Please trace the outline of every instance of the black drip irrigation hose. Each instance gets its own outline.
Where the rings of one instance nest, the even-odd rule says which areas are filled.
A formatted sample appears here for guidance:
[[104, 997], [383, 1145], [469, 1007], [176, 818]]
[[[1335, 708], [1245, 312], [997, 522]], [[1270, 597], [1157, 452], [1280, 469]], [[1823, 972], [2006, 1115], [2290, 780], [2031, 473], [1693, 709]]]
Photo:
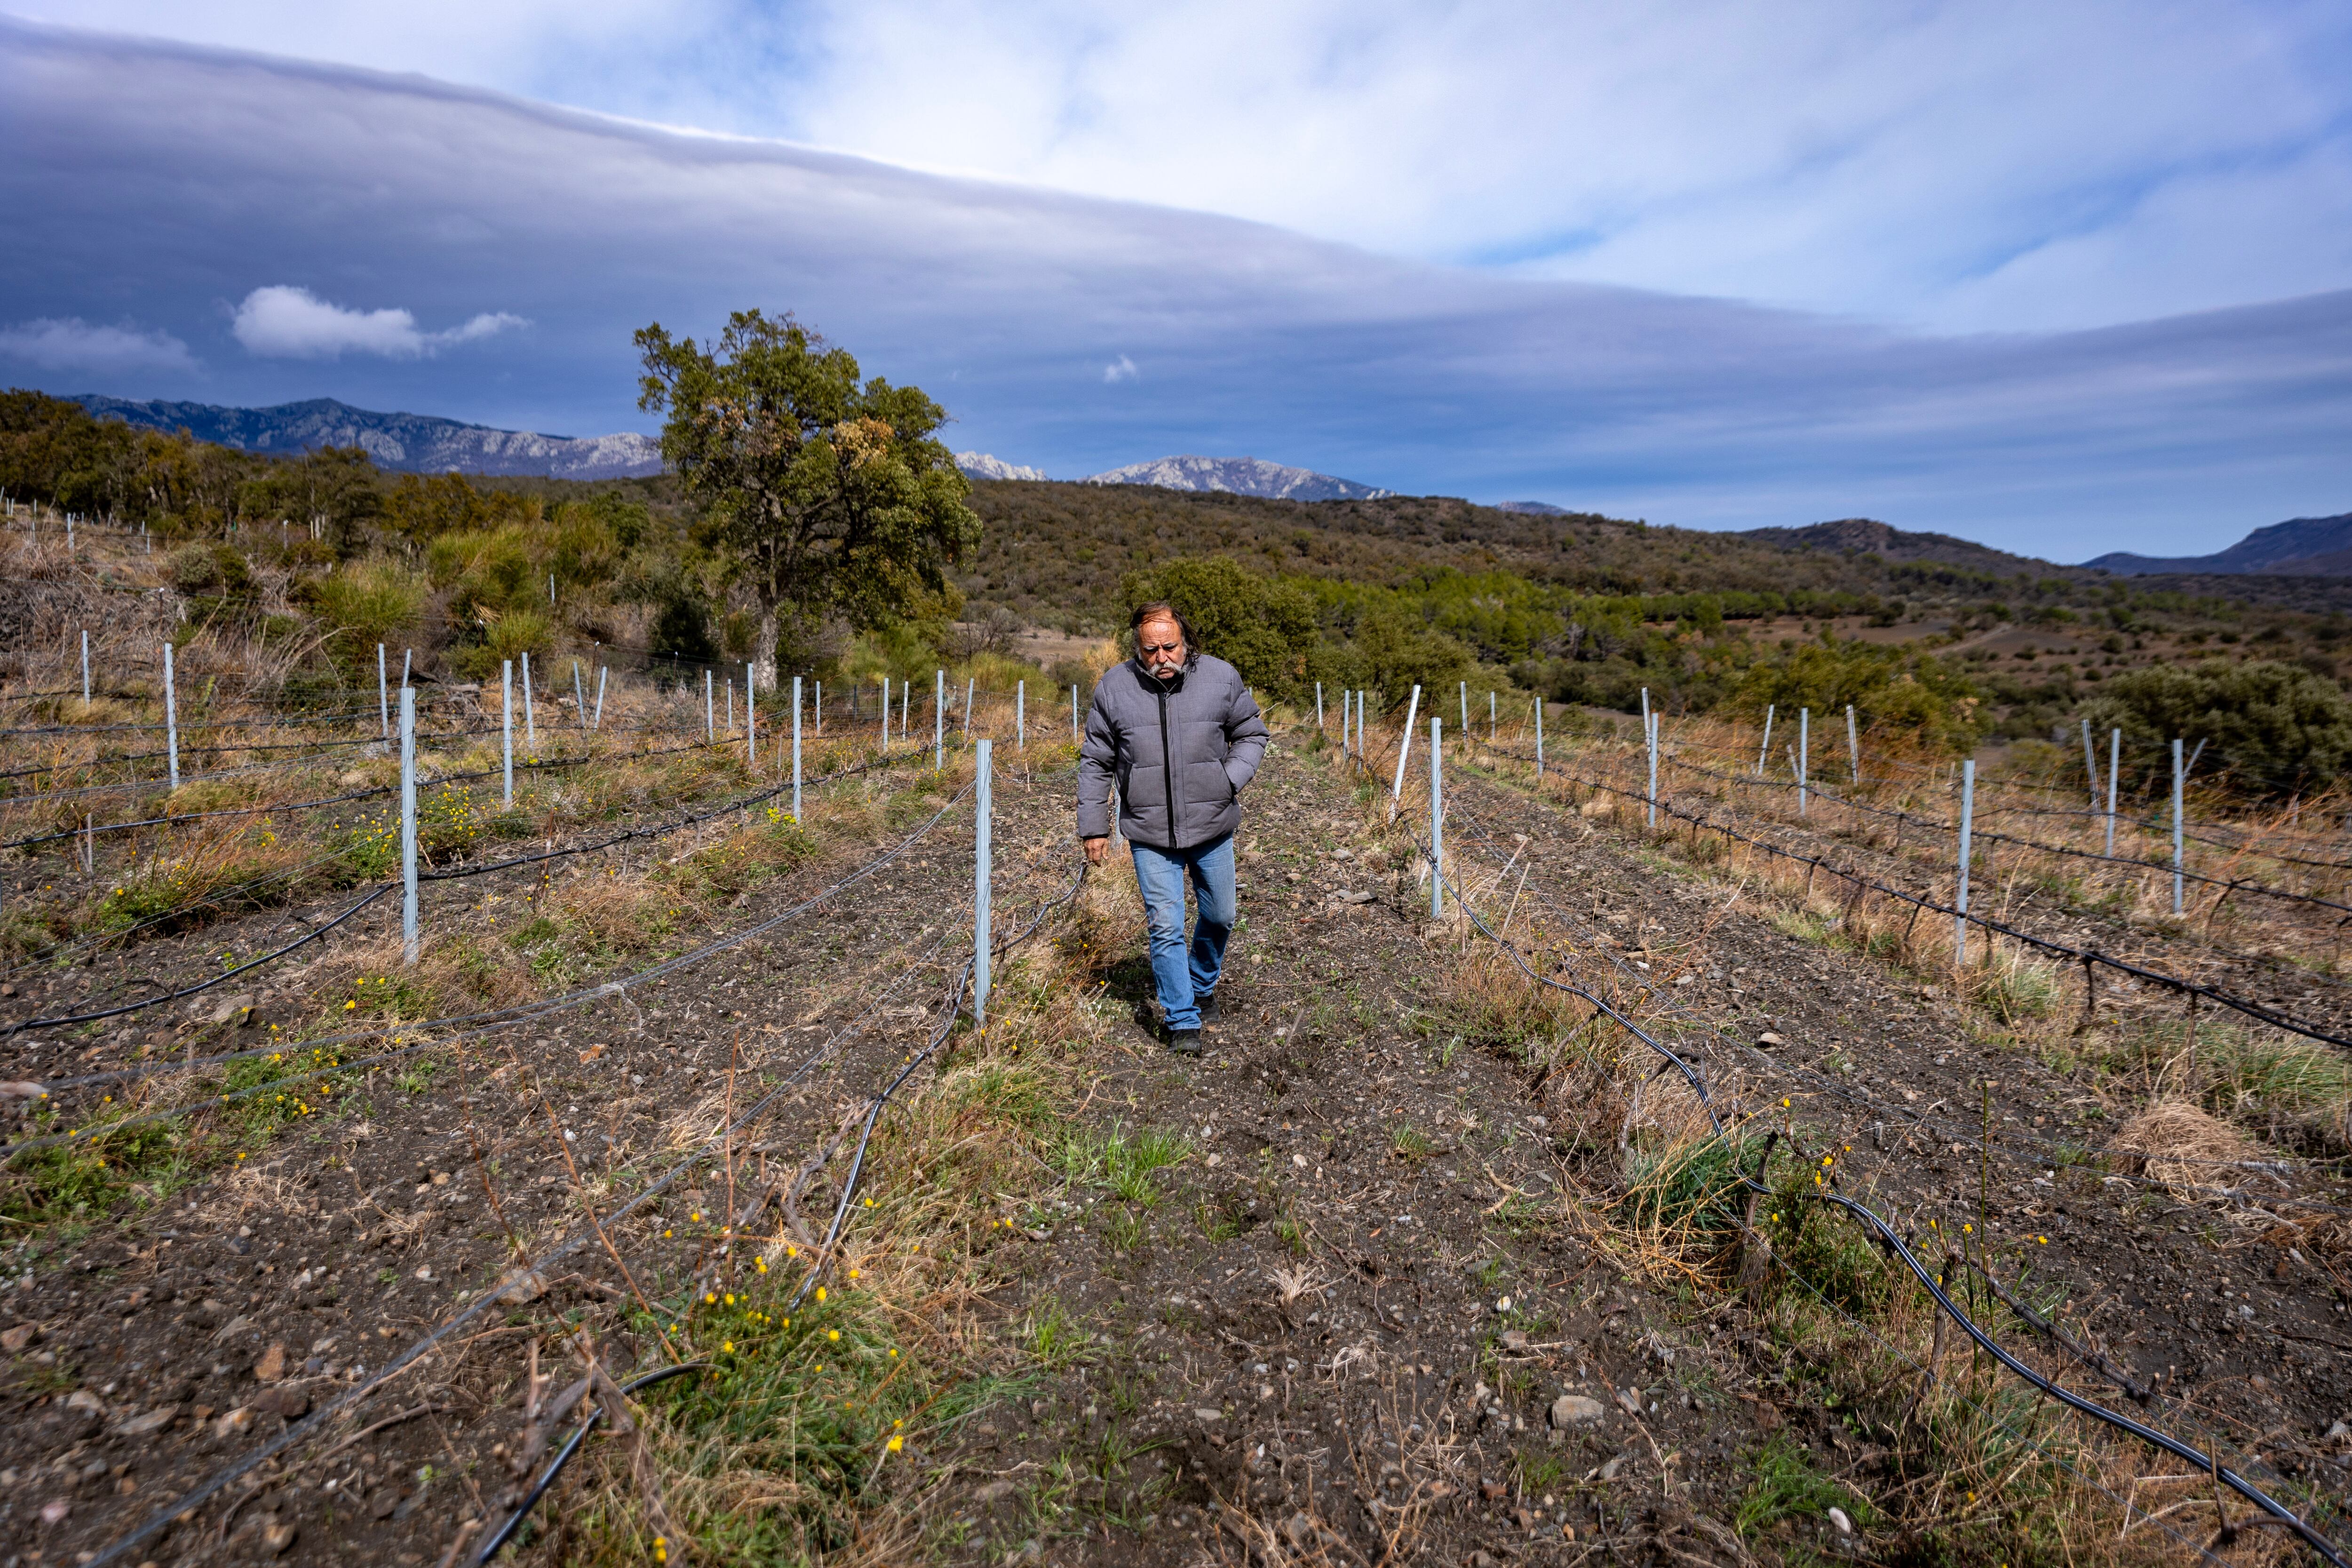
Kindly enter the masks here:
[[[105, 1547], [86, 1568], [100, 1568], [125, 1556], [180, 1518], [207, 1501], [236, 1479], [316, 1433], [325, 1424], [390, 1382], [441, 1342], [507, 1298], [503, 1290], [485, 1289], [446, 1322], [409, 1346], [369, 1380], [332, 1400], [151, 1516], [133, 1531]], [[722, 1137], [742, 1131], [794, 1087], [830, 1047], [829, 1042], [722, 1131], [712, 1134], [634, 1197], [604, 1217], [604, 1224], [616, 1222], [655, 1199], [706, 1157]], [[593, 1222], [579, 1226], [557, 1245], [538, 1256], [534, 1266], [541, 1270], [575, 1254], [603, 1235], [599, 1225]], [[888, 993], [887, 986], [866, 1008], [869, 1015]], [[875, 863], [881, 864], [898, 853], [896, 849]]]
[[[2185, 879], [2225, 889], [2221, 898], [2225, 900], [2230, 891], [2242, 890], [2263, 894], [2277, 899], [2300, 901], [2346, 912], [2348, 920], [2352, 920], [2352, 907], [2313, 896], [2273, 889], [2244, 879], [2221, 879], [2182, 869], [2181, 874]], [[2131, 866], [2162, 874], [2169, 874], [2172, 868], [2167, 864], [2131, 859], [2121, 857], [2110, 857], [2087, 851], [2068, 850], [1987, 830], [1974, 831], [1974, 837], [2053, 853], [2074, 855], [2094, 859]], [[1896, 816], [1906, 821], [1920, 823], [1941, 831], [1957, 831], [1946, 826], [1941, 827], [1932, 820], [1909, 816], [1903, 814], [1864, 805], [1823, 791], [1822, 798], [1858, 810], [1882, 816]], [[1607, 790], [1622, 795], [1627, 798], [1646, 803], [1650, 797], [1641, 792], [1622, 789], [1561, 768], [1560, 776], [1584, 784], [1588, 787]], [[1757, 782], [1734, 775], [1726, 775], [1685, 763], [1677, 764], [1705, 775], [1739, 784]], [[1528, 764], [1534, 760], [1525, 753], [1513, 751], [1506, 747], [1489, 746], [1489, 752]], [[2348, 983], [2328, 974], [2315, 973], [2305, 977], [2334, 985], [2343, 985]], [[1790, 852], [1775, 848], [1759, 841], [1742, 837], [1742, 841], [1759, 845], [1784, 855]], [[1709, 819], [1697, 819], [1700, 824], [1715, 831], [1729, 833], [1728, 829], [1717, 827]], [[1822, 861], [1822, 867], [1849, 880], [1853, 880], [1848, 874], [1828, 867]], [[1661, 809], [1672, 810], [1663, 794], [1657, 803]], [[1790, 823], [1782, 818], [1778, 820], [1781, 826], [1801, 827], [1809, 825]], [[1787, 788], [1794, 786], [1767, 780], [1773, 784], [1773, 787]], [[1684, 813], [1673, 812], [1686, 820], [1694, 820]], [[2221, 949], [2224, 955], [2228, 956], [2228, 950]], [[2312, 862], [2300, 862], [2308, 865], [2319, 864]], [[2205, 944], [2210, 947], [2213, 945], [2210, 941]]]
[[[284, 802], [183, 814], [65, 830], [0, 842], [0, 849], [25, 847], [95, 834], [106, 834], [223, 817], [308, 810], [397, 793], [399, 786], [394, 784], [310, 801]], [[603, 757], [588, 756], [556, 757], [524, 764], [524, 771], [545, 772], [585, 765], [601, 761], [635, 761], [711, 748], [709, 742], [691, 742], [684, 744]], [[419, 788], [502, 776], [504, 766], [442, 775], [432, 780], [418, 780]]]
[[[191, 1072], [236, 1061], [392, 1037], [393, 1048], [314, 1068], [209, 1098], [205, 1104], [222, 1104], [338, 1073], [362, 1070], [572, 1010], [667, 975], [752, 939], [793, 919], [892, 862], [926, 834], [971, 789], [969, 784], [895, 847], [795, 905], [753, 925], [623, 977], [531, 1003], [398, 1026], [404, 1033], [458, 1026], [460, 1034], [404, 1042], [388, 1028], [366, 1029], [174, 1062], [145, 1065], [58, 1082], [58, 1089]], [[97, 1136], [186, 1115], [199, 1107], [184, 1105], [140, 1113], [95, 1128], [0, 1143], [0, 1159], [72, 1142], [88, 1131]]]
[[[2221, 1465], [2218, 1458], [2066, 1389], [2020, 1361], [1983, 1331], [1945, 1291], [1888, 1224], [1867, 1206], [1824, 1185], [1817, 1199], [1864, 1221], [1882, 1247], [1906, 1268], [1948, 1317], [2006, 1369], [2043, 1394], [2079, 1412], [2197, 1467], [2286, 1527], [2336, 1568], [2352, 1568], [2336, 1543], [2237, 1472]], [[1690, 1085], [1719, 1141], [1729, 1135], [1700, 1074], [1682, 1057], [1650, 1036], [1612, 1005], [1580, 985], [1551, 980], [1530, 968], [1516, 946], [1494, 931], [1437, 865], [1429, 844], [1408, 826], [1404, 832], [1430, 864], [1432, 873], [1453, 895], [1454, 902], [1479, 932], [1507, 953], [1522, 973], [1540, 984], [1579, 996], [1675, 1067]], [[1748, 1191], [1769, 1197], [1774, 1195], [1767, 1184], [1742, 1170], [1738, 1180]]]
[[[241, 752], [256, 752], [308, 750], [316, 757], [332, 750], [381, 742], [377, 736], [355, 739], [307, 741], [270, 743], [180, 748], [177, 753], [181, 757]], [[167, 750], [146, 752], [51, 763], [0, 773], [0, 781], [67, 771], [94, 769], [156, 760], [174, 754]], [[40, 795], [18, 796], [0, 795], [0, 805], [47, 798]], [[152, 783], [158, 781], [142, 780], [128, 783]]]
[[[487, 1563], [511, 1540], [541, 1499], [557, 1480], [606, 1413], [601, 1401], [574, 1430], [526, 1497], [502, 1526], [488, 1541], [474, 1559], [478, 1564]], [[704, 1361], [667, 1365], [618, 1385], [618, 1393], [625, 1396], [679, 1376], [709, 1370], [710, 1363]]]
[[185, 919], [205, 910], [226, 910], [240, 897], [271, 882], [299, 878], [340, 859], [340, 852], [332, 852], [224, 888], [191, 902], [119, 929], [57, 945], [34, 954], [5, 969], [0, 969], [0, 976], [11, 976], [52, 965], [55, 962], [92, 948], [120, 943], [151, 927]]
[[204, 993], [322, 938], [400, 886], [393, 881], [363, 896], [330, 921], [274, 951], [251, 959], [201, 983], [109, 1008], [60, 1016], [24, 1020], [0, 1030], [0, 1039], [11, 1038], [23, 1032], [98, 1021], [163, 1005]]
[[[1930, 1114], [1854, 1091], [1821, 1074], [1759, 1050], [1730, 1031], [1696, 1016], [1651, 978], [1632, 973], [1622, 959], [1603, 949], [1599, 953], [1649, 1001], [1674, 1016], [1684, 1026], [1742, 1048], [1758, 1066], [1808, 1084], [1807, 1094], [1834, 1099], [1876, 1116], [1904, 1122], [1943, 1142], [1961, 1143], [1973, 1150], [2031, 1164], [2036, 1171], [2049, 1167], [2060, 1145], [2026, 1132], [2027, 1148], [1985, 1139], [1977, 1131], [1939, 1122]], [[1496, 858], [1505, 847], [1475, 815], [1449, 799], [1444, 813], [1450, 832], [1457, 815], [1478, 827], [1469, 839]], [[1572, 926], [1577, 918], [1556, 903], [1540, 887], [1519, 884], [1557, 919]], [[2267, 1162], [2189, 1161], [2224, 1169], [2284, 1170]], [[2297, 1197], [2296, 1206], [2333, 1215], [2352, 1215], [2352, 1210]], [[2200, 1184], [2190, 1189], [2208, 1195], [2244, 1197], [2238, 1190]], [[2108, 1177], [2150, 1188], [2160, 1184], [2145, 1177]], [[1503, 867], [1517, 860], [1516, 849]]]
[[[2166, 863], [2053, 845], [1971, 826], [1971, 838], [2006, 844], [2040, 852], [2180, 877], [2187, 880], [2286, 901], [2305, 903], [2352, 916], [2352, 906], [2315, 895], [2273, 888], [2250, 879], [2218, 878]], [[1814, 784], [1802, 786], [1825, 801], [1851, 810], [1926, 828], [1937, 834], [1957, 834], [1957, 826], [1892, 808], [1867, 805]], [[1783, 780], [1744, 778], [1676, 759], [1672, 764], [1706, 777], [1735, 784], [1786, 790], [1801, 787]], [[1500, 746], [1487, 748], [1523, 762], [1532, 760], [1524, 754]]]
[[[459, 879], [519, 866], [595, 852], [620, 843], [658, 837], [745, 809], [791, 790], [790, 782], [702, 813], [659, 825], [626, 830], [594, 842], [418, 875], [420, 882]], [[379, 898], [401, 886], [396, 880], [382, 886], [327, 924], [278, 949], [199, 984], [103, 1011], [22, 1021], [0, 1030], [0, 1040], [26, 1031], [91, 1022], [168, 1003], [204, 992], [320, 938]], [[814, 788], [889, 765], [887, 759], [801, 783], [803, 789]], [[110, 1079], [107, 1074], [59, 1085], [71, 1088]], [[160, 1070], [185, 1070], [185, 1064], [178, 1064]]]
[[[2184, 840], [2213, 848], [2256, 855], [2282, 863], [2322, 870], [2352, 871], [2352, 863], [2312, 859], [2184, 830]], [[2012, 815], [2084, 818], [2104, 823], [2109, 814], [2103, 809], [2042, 807], [1980, 800], [1976, 809], [1979, 816]], [[1761, 776], [1743, 769], [1727, 774], [1679, 760], [1676, 764], [1713, 777], [1782, 789], [1796, 788], [1794, 781]], [[1999, 788], [2074, 794], [2078, 786], [2046, 785], [2013, 779], [1996, 782], [1979, 778], [1979, 795]], [[2116, 816], [2117, 825], [2149, 833], [2170, 833], [2170, 825], [2167, 820], [2126, 816], [2119, 809]], [[1856, 810], [1885, 810], [1863, 805], [1838, 793], [1834, 778], [1809, 783], [1807, 788]], [[1738, 764], [1741, 760], [1720, 747], [1678, 742]], [[1909, 817], [1914, 821], [1948, 833], [1956, 827], [1931, 818]], [[1866, 782], [1876, 784], [1901, 784], [1882, 774]], [[2063, 855], [2089, 853], [2042, 846]], [[2315, 842], [2309, 837], [2297, 835], [2293, 841], [2301, 844]], [[2168, 864], [2141, 862], [2168, 872]]]
[[[507, 1291], [485, 1289], [445, 1323], [408, 1347], [373, 1376], [289, 1426], [285, 1432], [232, 1463], [100, 1551], [85, 1568], [101, 1568], [117, 1562], [244, 1475], [314, 1434], [328, 1422], [373, 1393], [449, 1337], [507, 1298]], [[607, 1225], [627, 1216], [667, 1190], [725, 1137], [742, 1132], [798, 1084], [843, 1037], [837, 1034], [753, 1105], [678, 1160], [670, 1169], [604, 1218]], [[790, 911], [633, 976], [632, 982], [660, 974], [749, 939], [894, 861], [931, 829], [957, 802], [953, 799], [895, 846]], [[603, 1236], [602, 1226], [593, 1220], [537, 1258], [535, 1266], [542, 1269], [574, 1254]], [[560, 1000], [565, 1006], [623, 991], [616, 983]], [[877, 991], [861, 1016], [872, 1016], [895, 985]], [[514, 1019], [457, 1037], [471, 1037], [525, 1019]]]
[[[911, 1053], [890, 1080], [869, 1099], [842, 1194], [823, 1242], [812, 1251], [810, 1263], [785, 1310], [797, 1310], [809, 1291], [815, 1286], [846, 1222], [861, 1178], [869, 1144], [878, 1119], [897, 1093], [952, 1033], [973, 978], [974, 961], [967, 957], [948, 996], [942, 1022], [920, 1050]], [[478, 1567], [488, 1563], [510, 1539], [573, 1458], [601, 1412], [601, 1406], [575, 1432], [525, 1499], [475, 1557]], [[991, 943], [992, 958], [1003, 955], [1035, 933], [1054, 913], [1075, 900], [1086, 883], [1088, 868], [1083, 863], [1068, 889], [1046, 903], [1024, 929]], [[685, 1363], [656, 1372], [622, 1387], [624, 1394], [666, 1375], [709, 1363]]]
[[[2076, 962], [2103, 966], [2186, 995], [2197, 995], [2257, 1021], [2314, 1041], [2352, 1050], [2352, 1039], [2305, 1023], [2258, 1002], [2205, 984], [2141, 966], [2092, 949], [2084, 949], [2031, 933], [1971, 912], [1964, 917], [1969, 922], [2035, 949]], [[1663, 797], [1654, 802], [1646, 795], [1556, 768], [1557, 777], [1655, 807], [1659, 812], [1795, 863], [1810, 865], [1855, 886], [1916, 907], [1922, 911], [1962, 918], [1956, 908], [1880, 883], [1817, 858], [1801, 855], [1675, 806]]]
[[[185, 732], [212, 729], [242, 728], [275, 729], [352, 721], [366, 717], [369, 710], [363, 710], [343, 713], [273, 719], [202, 719], [179, 726]], [[0, 729], [0, 740], [32, 735], [70, 735], [131, 731], [161, 731], [172, 726], [163, 721], [92, 726], [64, 725]], [[70, 692], [52, 695], [75, 695]]]

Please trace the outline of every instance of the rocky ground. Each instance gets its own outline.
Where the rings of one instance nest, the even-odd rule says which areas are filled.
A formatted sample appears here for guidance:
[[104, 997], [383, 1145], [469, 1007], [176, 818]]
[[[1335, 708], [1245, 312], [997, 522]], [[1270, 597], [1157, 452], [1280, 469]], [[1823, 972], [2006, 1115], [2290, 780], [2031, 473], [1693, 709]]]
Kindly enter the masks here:
[[[1007, 998], [1050, 988], [1062, 1011], [927, 1061], [904, 1106], [916, 1125], [971, 1072], [1029, 1072], [1052, 1112], [1024, 1110], [1007, 1163], [961, 1194], [985, 1242], [935, 1226], [900, 1253], [964, 1279], [925, 1374], [964, 1395], [905, 1406], [913, 1440], [841, 1492], [874, 1521], [805, 1552], [838, 1561], [1335, 1562], [2007, 1560], [2065, 1493], [2008, 1470], [2007, 1493], [1947, 1497], [1933, 1471], [1976, 1475], [1952, 1430], [1907, 1437], [1925, 1319], [1804, 1272], [1853, 1261], [1757, 1213], [1775, 1249], [1684, 1246], [1641, 1218], [1644, 1151], [1687, 1146], [1700, 1111], [1638, 1045], [1542, 996], [1457, 917], [1432, 922], [1419, 862], [1378, 795], [1307, 731], [1286, 734], [1247, 798], [1241, 927], [1202, 1058], [1172, 1058], [1152, 1037], [1129, 877], [1096, 878], [1045, 957], [1005, 960]], [[121, 1561], [451, 1563], [517, 1500], [515, 1455], [562, 1431], [544, 1408], [580, 1368], [579, 1331], [616, 1372], [715, 1351], [686, 1320], [701, 1287], [750, 1279], [751, 1253], [730, 1251], [730, 1215], [783, 1271], [841, 1170], [794, 1188], [790, 1174], [932, 1038], [969, 938], [971, 816], [957, 807], [847, 892], [628, 994], [388, 1067], [112, 1224], [45, 1231], [0, 1310], [14, 1376], [0, 1485], [11, 1563], [76, 1563], [275, 1436], [301, 1437]], [[1840, 924], [1748, 868], [1541, 794], [1499, 756], [1455, 771], [1447, 832], [1454, 875], [1537, 970], [1594, 988], [1695, 1060], [1751, 1156], [1777, 1131], [1776, 1184], [1819, 1160], [1934, 1257], [1968, 1250], [2140, 1385], [2140, 1404], [2006, 1317], [2034, 1362], [2169, 1430], [2219, 1439], [2249, 1474], [2341, 1498], [2352, 1387], [2340, 1192], [2323, 1163], [2282, 1152], [2210, 1196], [2102, 1154], [2135, 1091], [2095, 1054], [1992, 1023], [1938, 980], [1845, 945]], [[915, 833], [954, 791], [862, 784], [810, 862], [692, 917], [714, 937], [782, 913]], [[998, 930], [1045, 906], [1075, 870], [1066, 773], [1041, 761], [997, 777]], [[167, 1029], [172, 1049], [315, 1017], [357, 980], [391, 973], [379, 926], [337, 960], [256, 986], [253, 1013]], [[541, 1560], [619, 1554], [631, 1465], [607, 1457], [569, 1477], [524, 1552]], [[693, 1403], [647, 1395], [677, 1509], [694, 1507]], [[953, 1182], [953, 1148], [877, 1144], [869, 1193]], [[1954, 1394], [2017, 1441], [2072, 1441], [1990, 1378]], [[2211, 1519], [2141, 1529], [2108, 1557], [2192, 1555]], [[2102, 1485], [2169, 1473], [2142, 1452], [2103, 1450]], [[384, 1384], [372, 1376], [472, 1307], [476, 1314]], [[877, 1272], [896, 1234], [885, 1205], [860, 1255]], [[2122, 1037], [2143, 1003], [2118, 992], [2101, 1028]], [[5, 1003], [26, 1010], [72, 994], [69, 975]], [[2222, 1555], [2281, 1550], [2256, 1531]], [[1759, 1256], [1780, 1283], [1741, 1289]]]

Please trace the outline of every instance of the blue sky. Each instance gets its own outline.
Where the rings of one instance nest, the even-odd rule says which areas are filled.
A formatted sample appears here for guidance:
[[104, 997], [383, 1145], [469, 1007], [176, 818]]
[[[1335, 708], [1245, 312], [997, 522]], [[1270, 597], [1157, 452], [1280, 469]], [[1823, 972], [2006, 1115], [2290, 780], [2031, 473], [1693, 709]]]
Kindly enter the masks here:
[[705, 332], [735, 305], [795, 310], [890, 378], [920, 382], [959, 416], [953, 440], [1068, 476], [1171, 452], [1252, 453], [1412, 491], [1553, 500], [1702, 527], [1741, 527], [1865, 514], [2058, 558], [2215, 549], [2261, 523], [2352, 506], [2352, 9], [2337, 5], [1476, 5], [1297, 4], [744, 5], [723, 0], [425, 0], [406, 5], [16, 0], [0, 34], [1, 382], [248, 405], [316, 395], [577, 435], [638, 427], [627, 333], [647, 321]]

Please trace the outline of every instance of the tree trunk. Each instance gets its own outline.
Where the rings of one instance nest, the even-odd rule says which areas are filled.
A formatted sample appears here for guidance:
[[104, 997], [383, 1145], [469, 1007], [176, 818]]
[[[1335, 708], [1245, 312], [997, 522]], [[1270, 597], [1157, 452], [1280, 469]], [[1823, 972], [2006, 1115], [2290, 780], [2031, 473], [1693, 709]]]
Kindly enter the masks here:
[[763, 603], [760, 611], [753, 658], [758, 682], [761, 689], [772, 691], [778, 688], [777, 649], [780, 631], [778, 610], [775, 605]]

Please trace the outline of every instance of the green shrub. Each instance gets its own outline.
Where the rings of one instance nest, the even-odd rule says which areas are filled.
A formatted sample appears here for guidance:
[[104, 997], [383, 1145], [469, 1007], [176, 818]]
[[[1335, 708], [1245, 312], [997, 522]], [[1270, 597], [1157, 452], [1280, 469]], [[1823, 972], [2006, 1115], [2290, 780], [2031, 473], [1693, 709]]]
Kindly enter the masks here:
[[1825, 637], [1776, 651], [1749, 666], [1733, 694], [1734, 704], [1760, 721], [1769, 703], [1786, 715], [1809, 707], [1822, 721], [1853, 705], [1861, 722], [1914, 734], [1930, 745], [1946, 750], [1966, 749], [1978, 736], [1979, 697], [1965, 676], [1925, 652]]
[[397, 633], [418, 625], [426, 595], [425, 584], [415, 574], [391, 561], [379, 556], [313, 582], [307, 595], [335, 635], [338, 653], [353, 662], [372, 658], [375, 645], [392, 641]]
[[2261, 794], [2286, 794], [2339, 778], [2352, 763], [2352, 701], [2334, 679], [2298, 666], [2271, 660], [2235, 664], [2215, 660], [2185, 667], [2159, 663], [2116, 676], [2084, 710], [2096, 732], [2121, 727], [2127, 743], [2143, 751], [2165, 748], [2175, 737], [2209, 745], [2201, 773], [2225, 773], [2233, 784]]
[[1168, 562], [1149, 574], [1131, 574], [1124, 584], [1129, 607], [1163, 598], [1176, 605], [1191, 626], [1201, 650], [1232, 663], [1262, 700], [1291, 700], [1308, 679], [1308, 659], [1318, 640], [1315, 604], [1307, 595], [1282, 582], [1267, 580], [1224, 558], [1198, 558]]

